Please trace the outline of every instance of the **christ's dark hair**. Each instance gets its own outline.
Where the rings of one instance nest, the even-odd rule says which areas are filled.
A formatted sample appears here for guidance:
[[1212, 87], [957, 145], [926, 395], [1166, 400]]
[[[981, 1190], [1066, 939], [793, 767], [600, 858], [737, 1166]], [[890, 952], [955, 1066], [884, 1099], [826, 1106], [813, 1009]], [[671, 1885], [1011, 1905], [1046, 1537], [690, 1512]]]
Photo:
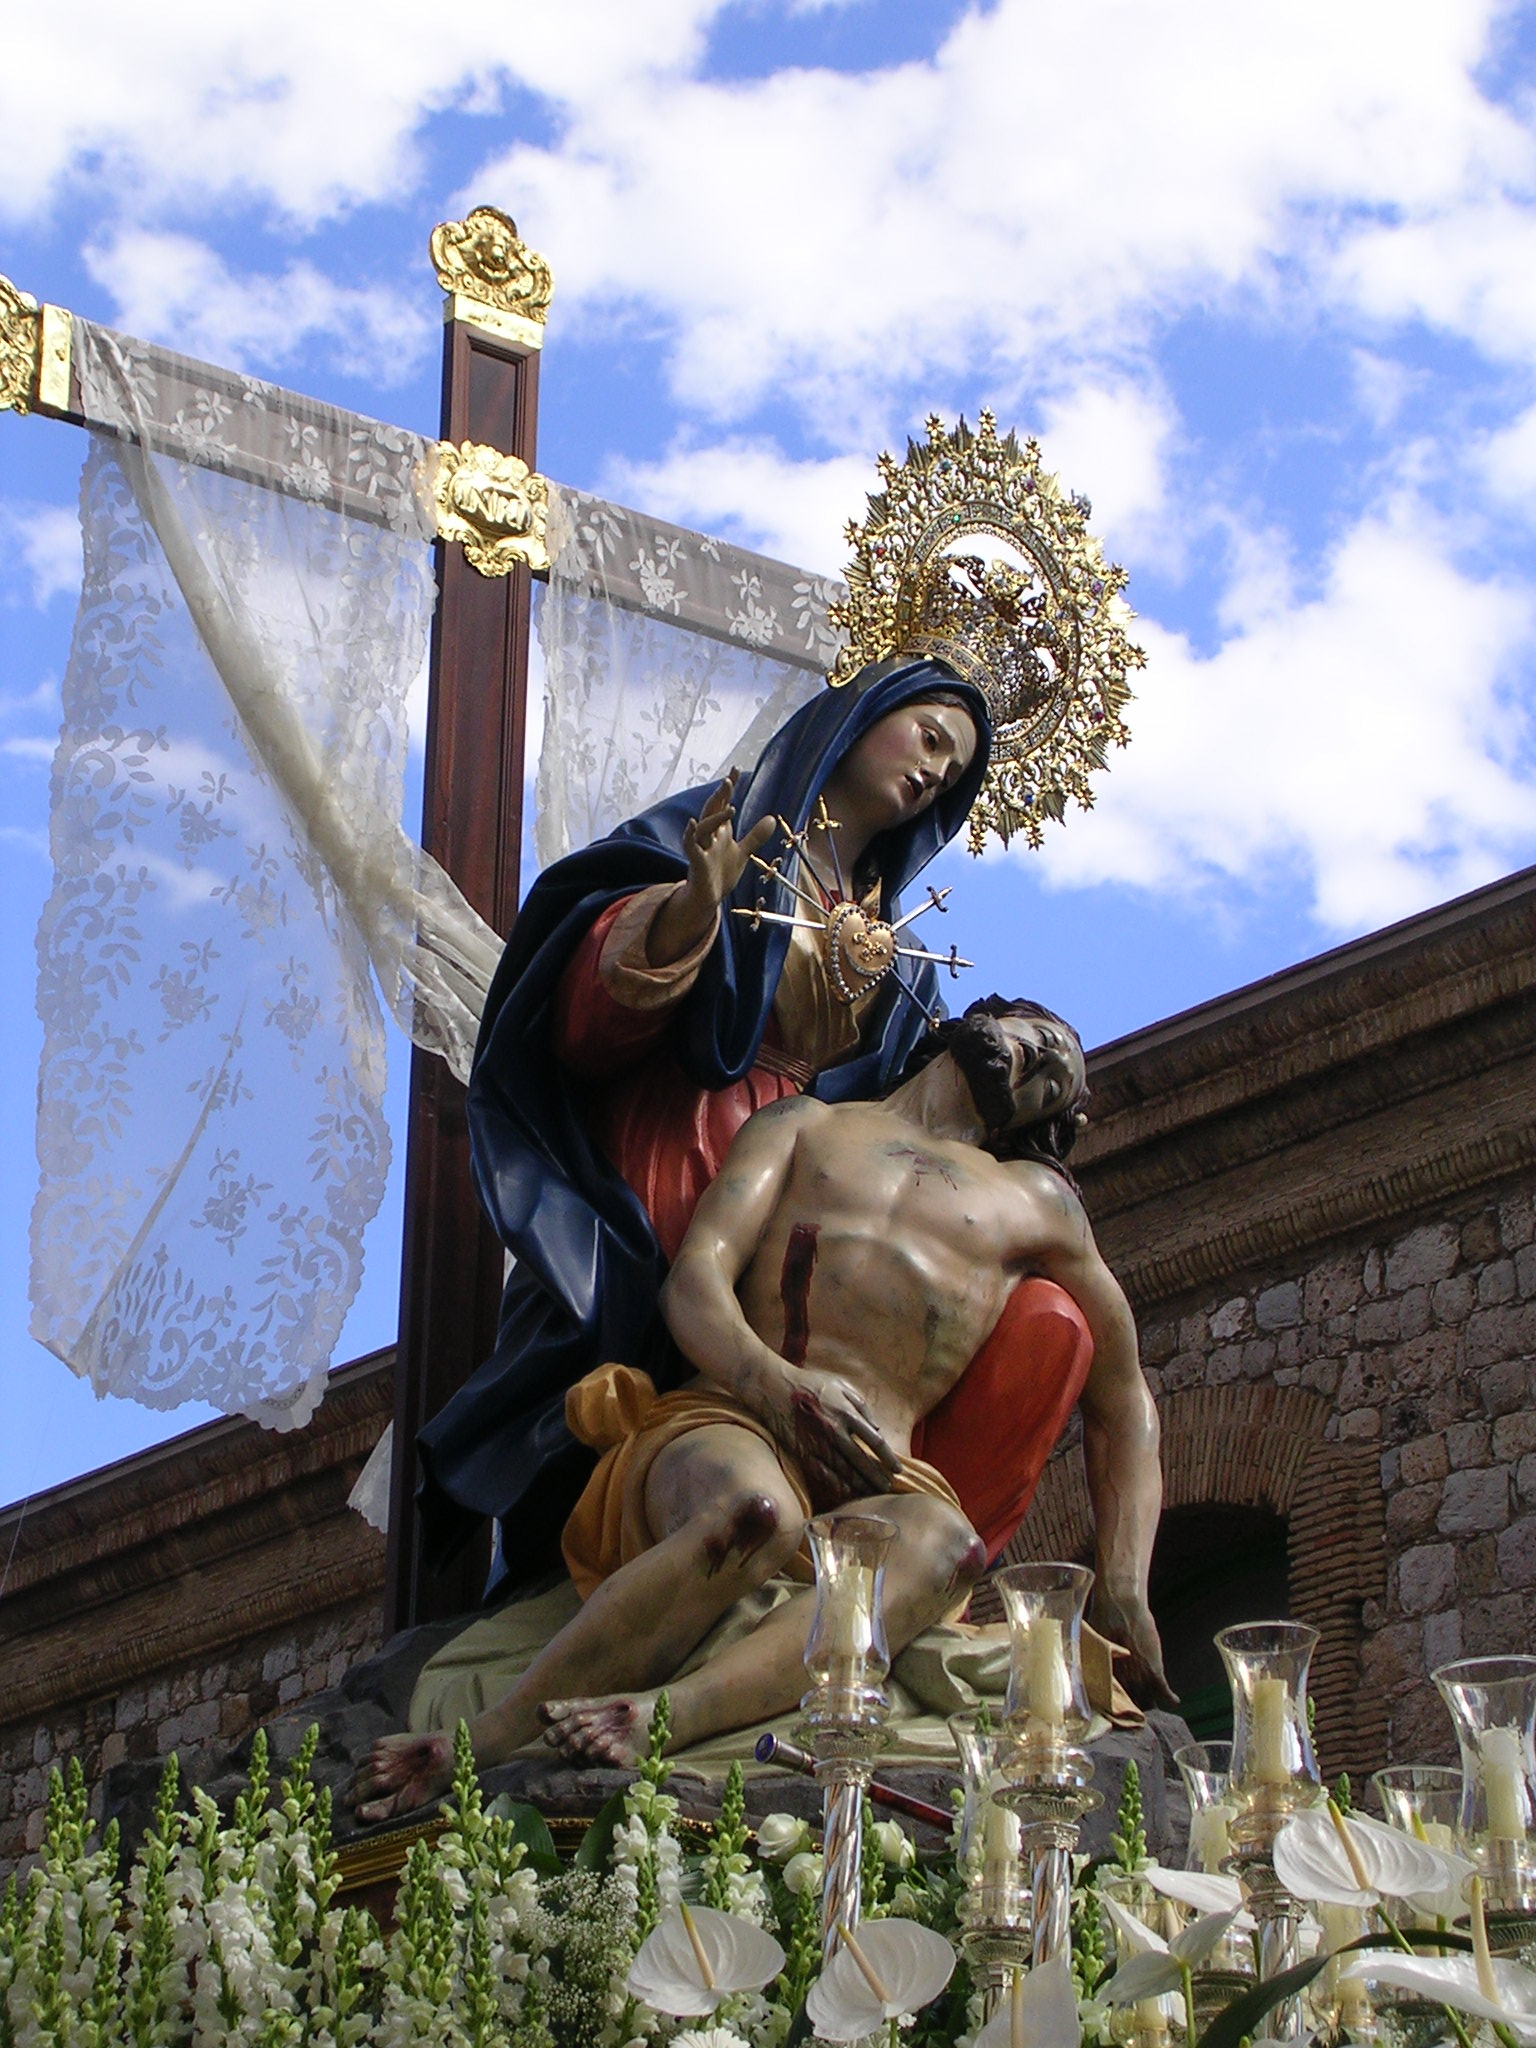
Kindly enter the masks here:
[[[1049, 1115], [1018, 1129], [997, 1129], [989, 1134], [984, 1148], [1001, 1160], [1030, 1159], [1056, 1170], [1078, 1191], [1066, 1160], [1076, 1140], [1090, 1092], [1086, 1081], [1070, 1100]], [[994, 994], [971, 1003], [960, 1019], [944, 1019], [915, 1046], [902, 1075], [908, 1080], [950, 1047], [969, 1019], [1038, 1018], [1058, 1025], [1082, 1045], [1075, 1028], [1057, 1013], [1030, 999], [1006, 999]], [[1008, 1065], [1003, 1065], [995, 1077], [984, 1073], [966, 1074], [974, 1093], [996, 1100], [998, 1091], [1011, 1104]], [[1003, 1120], [990, 1115], [988, 1102], [978, 1099], [978, 1107], [989, 1123]]]

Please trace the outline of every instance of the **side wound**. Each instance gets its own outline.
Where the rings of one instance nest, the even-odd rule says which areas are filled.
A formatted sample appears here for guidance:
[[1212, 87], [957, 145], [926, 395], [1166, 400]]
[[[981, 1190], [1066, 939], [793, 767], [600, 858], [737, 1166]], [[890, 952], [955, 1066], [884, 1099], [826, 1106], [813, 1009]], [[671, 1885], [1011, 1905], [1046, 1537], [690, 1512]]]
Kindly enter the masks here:
[[790, 1231], [781, 1271], [781, 1297], [784, 1309], [784, 1333], [782, 1351], [787, 1362], [796, 1367], [804, 1365], [809, 1339], [809, 1293], [817, 1256], [818, 1225], [797, 1224]]

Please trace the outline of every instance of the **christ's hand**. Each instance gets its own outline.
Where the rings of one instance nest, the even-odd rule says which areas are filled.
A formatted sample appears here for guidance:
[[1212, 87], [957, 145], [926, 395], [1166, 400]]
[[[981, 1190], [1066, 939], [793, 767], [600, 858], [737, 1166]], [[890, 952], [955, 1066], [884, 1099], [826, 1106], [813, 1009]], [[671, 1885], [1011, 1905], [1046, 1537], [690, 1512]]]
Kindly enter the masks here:
[[1129, 1663], [1123, 1672], [1126, 1688], [1138, 1705], [1172, 1709], [1178, 1707], [1178, 1697], [1169, 1687], [1164, 1670], [1162, 1648], [1156, 1625], [1145, 1599], [1133, 1592], [1118, 1597], [1101, 1583], [1095, 1590], [1091, 1621], [1101, 1633], [1130, 1653]]
[[890, 1490], [892, 1479], [902, 1470], [902, 1460], [885, 1439], [861, 1395], [839, 1375], [816, 1369], [790, 1368], [763, 1389], [765, 1417], [779, 1441], [804, 1470], [817, 1509]]

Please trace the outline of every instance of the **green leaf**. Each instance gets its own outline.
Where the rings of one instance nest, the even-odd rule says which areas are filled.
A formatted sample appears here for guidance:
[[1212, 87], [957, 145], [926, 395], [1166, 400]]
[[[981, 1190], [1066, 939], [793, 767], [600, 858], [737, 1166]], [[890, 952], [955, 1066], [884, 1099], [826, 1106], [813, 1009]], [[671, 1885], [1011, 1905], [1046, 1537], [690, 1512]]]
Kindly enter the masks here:
[[486, 1808], [487, 1818], [505, 1820], [511, 1825], [513, 1842], [523, 1845], [528, 1866], [542, 1876], [557, 1876], [563, 1868], [554, 1840], [542, 1813], [534, 1805], [513, 1800], [509, 1794], [504, 1793], [497, 1796]]
[[1313, 1958], [1279, 1974], [1236, 1998], [1222, 2010], [1200, 2038], [1197, 2048], [1240, 2048], [1245, 2037], [1257, 2036], [1259, 2021], [1277, 2005], [1305, 1989], [1325, 1968], [1330, 1959], [1327, 1955]]
[[601, 1872], [610, 1862], [614, 1832], [625, 1815], [626, 1790], [618, 1791], [604, 1804], [584, 1835], [575, 1858], [575, 1868]]

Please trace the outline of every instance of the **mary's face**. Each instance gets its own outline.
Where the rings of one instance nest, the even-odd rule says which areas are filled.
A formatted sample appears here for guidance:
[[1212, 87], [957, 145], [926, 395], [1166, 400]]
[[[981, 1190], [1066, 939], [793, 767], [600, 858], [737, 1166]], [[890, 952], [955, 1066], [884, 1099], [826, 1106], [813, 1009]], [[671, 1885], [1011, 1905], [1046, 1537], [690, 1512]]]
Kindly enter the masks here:
[[964, 774], [977, 748], [977, 731], [969, 714], [957, 705], [917, 700], [897, 708], [871, 727], [840, 764], [836, 780], [842, 792], [863, 809], [880, 830], [921, 813]]

